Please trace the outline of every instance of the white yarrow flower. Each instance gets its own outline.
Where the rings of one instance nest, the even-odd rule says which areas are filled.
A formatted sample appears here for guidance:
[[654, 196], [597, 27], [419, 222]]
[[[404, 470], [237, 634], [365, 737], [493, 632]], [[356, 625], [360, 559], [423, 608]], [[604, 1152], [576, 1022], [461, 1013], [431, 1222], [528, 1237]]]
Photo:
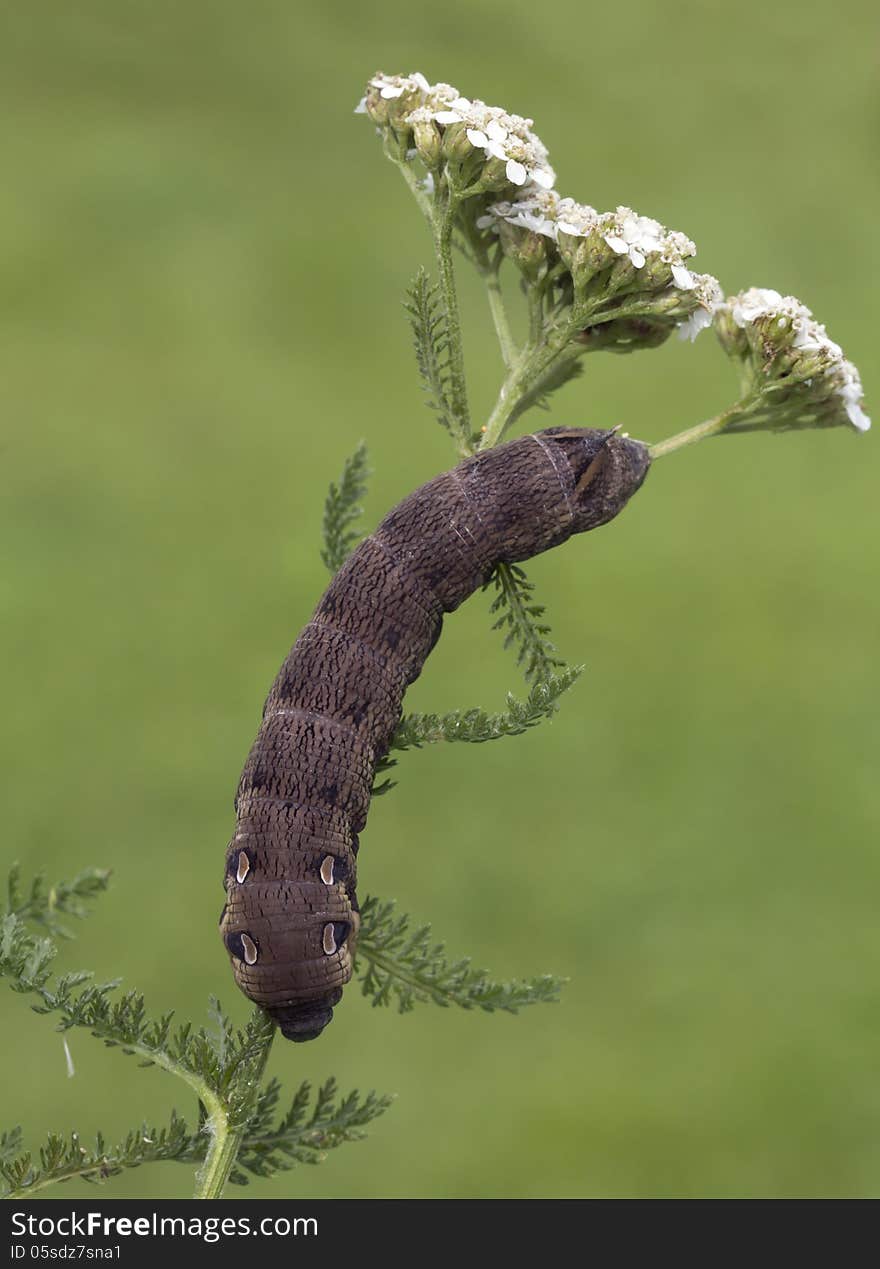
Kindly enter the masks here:
[[606, 243], [615, 253], [628, 256], [635, 268], [640, 269], [645, 265], [649, 253], [663, 251], [665, 230], [656, 220], [636, 214], [629, 208], [619, 207], [613, 216], [611, 231], [603, 235]]
[[[546, 148], [532, 130], [533, 121], [461, 95], [454, 86], [441, 82], [433, 85], [418, 71], [407, 76], [379, 73], [369, 81], [367, 95], [355, 109], [356, 113], [373, 113], [377, 121], [384, 124], [391, 120], [397, 131], [413, 127], [415, 123], [431, 122], [444, 130], [455, 124], [465, 124], [466, 138], [473, 149], [483, 152], [487, 161], [495, 159], [504, 163], [504, 175], [510, 184], [523, 188], [533, 183], [544, 189], [552, 189], [555, 179]], [[393, 103], [405, 97], [405, 102], [395, 108]]]
[[721, 286], [713, 276], [708, 274], [691, 274], [687, 271], [690, 275], [691, 285], [687, 287], [680, 287], [680, 283], [675, 284], [682, 289], [693, 292], [698, 304], [692, 313], [678, 325], [678, 337], [693, 342], [700, 333], [712, 325], [715, 312], [723, 302], [723, 294]]
[[702, 331], [712, 325], [713, 318], [712, 313], [705, 309], [699, 307], [687, 318], [679, 324], [678, 330], [679, 338], [693, 342]]
[[[476, 224], [479, 229], [491, 229], [497, 232], [501, 220], [541, 235], [555, 242], [560, 231], [575, 234], [586, 233], [586, 228], [581, 229], [580, 224], [586, 224], [586, 216], [582, 217], [578, 227], [566, 223], [562, 218], [565, 213], [571, 216], [576, 214], [573, 209], [581, 207], [571, 199], [560, 199], [554, 190], [541, 187], [538, 183], [533, 182], [523, 188], [515, 201], [501, 201], [490, 206], [487, 213], [477, 219]], [[595, 224], [597, 213], [592, 209], [580, 208], [581, 212], [590, 214], [590, 224]]]
[[[667, 230], [653, 219], [639, 215], [627, 208], [618, 208], [616, 212], [600, 214], [592, 207], [541, 189], [532, 183], [515, 200], [495, 203], [476, 222], [477, 229], [498, 232], [503, 224], [527, 230], [555, 243], [577, 286], [581, 280], [594, 287], [597, 275], [610, 268], [616, 256], [626, 255], [640, 272], [634, 284], [624, 279], [619, 308], [625, 307], [626, 297], [634, 286], [640, 290], [638, 302], [643, 316], [679, 327], [680, 337], [692, 339], [711, 324], [713, 312], [723, 297], [719, 283], [711, 275], [695, 273], [683, 262], [697, 252], [694, 243], [683, 233]], [[516, 256], [522, 245], [501, 235], [506, 253]], [[608, 306], [608, 293], [601, 300], [605, 321], [615, 314]]]
[[[382, 97], [399, 96], [407, 90], [418, 90], [419, 102], [416, 109], [427, 106], [430, 119], [445, 129], [456, 123], [465, 123], [467, 139], [476, 150], [483, 150], [487, 159], [498, 159], [504, 163], [508, 181], [514, 185], [525, 185], [532, 180], [545, 189], [550, 189], [556, 178], [549, 161], [546, 148], [532, 130], [532, 121], [498, 107], [462, 96], [451, 84], [429, 84], [423, 74], [405, 76], [377, 75], [370, 84]], [[412, 114], [403, 117], [403, 125], [413, 122]]]
[[552, 188], [556, 177], [549, 163], [546, 149], [532, 130], [532, 121], [506, 112], [497, 107], [490, 107], [479, 101], [459, 97], [450, 102], [446, 102], [432, 115], [435, 121], [445, 126], [455, 123], [465, 124], [467, 139], [475, 149], [482, 149], [487, 159], [496, 159], [504, 162], [507, 179], [513, 184], [524, 187], [530, 180], [547, 189]]
[[424, 76], [419, 71], [407, 76], [387, 76], [380, 74], [370, 80], [370, 86], [379, 90], [381, 97], [385, 100], [393, 100], [403, 95], [406, 91], [416, 89], [423, 95], [428, 93], [430, 86]]
[[684, 265], [678, 264], [672, 264], [671, 269], [673, 280], [675, 284], [679, 289], [686, 290], [694, 289], [696, 282], [694, 275]]
[[864, 393], [857, 369], [844, 355], [842, 348], [828, 337], [825, 327], [815, 320], [810, 310], [793, 296], [784, 296], [772, 289], [751, 288], [729, 299], [717, 312], [717, 327], [723, 345], [751, 368], [756, 393], [769, 393], [771, 386], [778, 396], [780, 425], [797, 426], [830, 426], [845, 420], [861, 433], [870, 429], [870, 420], [862, 406]]
[[596, 227], [600, 220], [599, 213], [591, 206], [579, 203], [570, 197], [559, 200], [556, 218], [557, 231], [572, 237], [587, 237]]

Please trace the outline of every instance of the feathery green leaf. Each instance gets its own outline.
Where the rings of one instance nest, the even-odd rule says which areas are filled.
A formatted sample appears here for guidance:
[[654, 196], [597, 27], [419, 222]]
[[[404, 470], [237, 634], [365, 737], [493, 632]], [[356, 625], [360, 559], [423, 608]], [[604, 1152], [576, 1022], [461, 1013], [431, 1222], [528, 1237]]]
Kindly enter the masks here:
[[356, 1090], [337, 1100], [338, 1089], [335, 1080], [330, 1078], [318, 1089], [310, 1115], [311, 1087], [307, 1081], [300, 1085], [287, 1112], [272, 1126], [280, 1097], [280, 1086], [277, 1080], [270, 1080], [261, 1091], [255, 1111], [249, 1122], [237, 1159], [236, 1175], [229, 1177], [236, 1184], [247, 1184], [248, 1180], [239, 1169], [244, 1169], [256, 1176], [265, 1177], [293, 1167], [298, 1163], [314, 1165], [323, 1162], [327, 1152], [347, 1142], [362, 1139], [367, 1135], [361, 1130], [389, 1107], [393, 1099], [370, 1092], [364, 1097]]
[[495, 586], [496, 595], [490, 607], [490, 614], [497, 616], [493, 628], [505, 631], [504, 648], [515, 646], [517, 664], [523, 667], [523, 672], [527, 681], [545, 682], [566, 665], [556, 654], [556, 646], [549, 640], [550, 627], [541, 620], [545, 611], [544, 606], [536, 603], [533, 597], [534, 586], [527, 578], [523, 569], [516, 564], [498, 563], [484, 587]]
[[310, 1086], [302, 1084], [286, 1114], [273, 1127], [272, 1116], [281, 1092], [275, 1080], [259, 1088], [265, 1053], [276, 1027], [266, 1015], [256, 1009], [243, 1029], [235, 1029], [214, 996], [208, 1004], [213, 1029], [194, 1028], [188, 1022], [173, 1028], [171, 1012], [151, 1019], [139, 991], [116, 994], [119, 982], [95, 983], [89, 973], [73, 972], [53, 978], [52, 967], [57, 949], [51, 939], [30, 932], [21, 913], [43, 924], [52, 908], [48, 895], [61, 895], [62, 911], [75, 912], [74, 897], [87, 897], [100, 874], [93, 872], [47, 891], [41, 882], [31, 887], [24, 899], [17, 869], [8, 886], [11, 911], [0, 917], [0, 974], [15, 991], [35, 996], [34, 1011], [57, 1015], [59, 1031], [81, 1026], [108, 1045], [140, 1059], [140, 1066], [157, 1066], [185, 1080], [200, 1098], [200, 1121], [193, 1132], [174, 1111], [169, 1126], [160, 1130], [143, 1127], [131, 1131], [120, 1144], [110, 1150], [100, 1134], [92, 1150], [83, 1146], [78, 1136], [49, 1135], [37, 1158], [23, 1148], [20, 1128], [0, 1134], [0, 1196], [21, 1196], [73, 1177], [100, 1183], [126, 1169], [157, 1161], [203, 1162], [209, 1150], [207, 1101], [229, 1131], [243, 1130], [242, 1143], [230, 1180], [246, 1185], [246, 1171], [262, 1177], [297, 1163], [321, 1163], [327, 1150], [365, 1135], [360, 1129], [385, 1110], [391, 1099], [372, 1093], [363, 1098], [356, 1091], [337, 1101], [335, 1083], [329, 1080], [319, 1089], [310, 1115]]
[[69, 881], [61, 881], [48, 888], [43, 874], [37, 875], [26, 890], [22, 889], [20, 867], [15, 862], [10, 869], [7, 882], [6, 914], [16, 916], [22, 920], [42, 926], [56, 936], [67, 938], [73, 937], [69, 931], [56, 920], [58, 912], [81, 919], [90, 915], [86, 903], [108, 889], [110, 871], [89, 867]]
[[321, 551], [322, 561], [331, 573], [337, 572], [351, 552], [359, 536], [352, 528], [362, 514], [362, 508], [359, 504], [366, 492], [369, 473], [368, 462], [368, 450], [362, 441], [353, 454], [345, 460], [339, 484], [331, 483], [326, 497], [323, 518], [323, 547]]
[[486, 971], [472, 968], [469, 957], [450, 962], [443, 943], [432, 943], [429, 924], [411, 930], [409, 916], [395, 916], [395, 903], [368, 897], [361, 906], [361, 928], [357, 940], [355, 970], [361, 977], [363, 994], [372, 998], [374, 1006], [388, 1005], [396, 998], [399, 1012], [408, 1012], [417, 1003], [432, 1003], [445, 1007], [452, 1005], [465, 1009], [479, 1008], [487, 1012], [502, 1011], [514, 1014], [527, 1005], [556, 1002], [565, 979], [547, 975], [521, 981], [499, 982], [491, 979]]
[[[533, 684], [525, 701], [520, 701], [508, 693], [506, 712], [490, 713], [478, 708], [462, 711], [452, 711], [443, 715], [414, 713], [403, 717], [394, 732], [388, 751], [400, 751], [440, 742], [458, 742], [481, 743], [522, 733], [555, 714], [560, 697], [579, 679], [584, 666], [564, 667], [557, 673], [550, 672], [548, 677]], [[397, 760], [387, 755], [377, 763], [374, 775], [383, 776], [397, 765]], [[396, 786], [396, 781], [386, 779], [373, 785], [372, 797], [382, 796]]]
[[436, 415], [441, 425], [455, 437], [458, 431], [449, 398], [450, 377], [449, 366], [449, 348], [445, 317], [439, 299], [438, 284], [432, 284], [426, 271], [420, 268], [408, 290], [404, 307], [410, 318], [417, 365], [427, 405]]
[[[102, 1134], [98, 1134], [93, 1148], [85, 1148], [76, 1132], [67, 1137], [50, 1132], [36, 1159], [29, 1150], [11, 1155], [0, 1144], [0, 1197], [27, 1197], [51, 1184], [77, 1178], [99, 1184], [127, 1169], [158, 1161], [197, 1162], [204, 1158], [208, 1140], [201, 1130], [191, 1132], [184, 1120], [173, 1110], [168, 1126], [158, 1129], [144, 1125], [129, 1132], [118, 1145], [108, 1148]], [[16, 1151], [21, 1147], [20, 1132], [16, 1142]], [[3, 1134], [4, 1141], [11, 1134]]]
[[478, 708], [462, 711], [453, 711], [443, 715], [416, 713], [404, 716], [393, 734], [390, 746], [391, 750], [402, 750], [440, 742], [482, 743], [500, 738], [521, 734], [555, 713], [559, 699], [577, 680], [583, 672], [584, 666], [562, 668], [559, 673], [550, 673], [547, 678], [533, 684], [525, 701], [518, 700], [511, 694], [507, 694], [507, 710], [492, 714]]
[[225, 1102], [232, 1122], [248, 1111], [247, 1097], [240, 1107], [236, 1101], [237, 1075], [250, 1060], [274, 1025], [266, 1019], [251, 1021], [244, 1030], [234, 1030], [225, 1017], [219, 1025], [219, 1037], [187, 1023], [173, 1028], [173, 1013], [150, 1018], [142, 993], [131, 990], [116, 996], [119, 980], [96, 984], [88, 972], [70, 972], [53, 979], [52, 966], [57, 950], [51, 940], [34, 936], [17, 915], [0, 917], [0, 978], [5, 978], [13, 991], [35, 996], [34, 1012], [58, 1015], [58, 1031], [66, 1031], [74, 1027], [83, 1027], [110, 1047], [120, 1047], [123, 1053], [138, 1057], [143, 1065], [157, 1065], [180, 1076], [196, 1087], [205, 1086]]
[[0, 1164], [5, 1163], [14, 1158], [21, 1151], [22, 1135], [21, 1126], [16, 1126], [10, 1130], [0, 1132]]

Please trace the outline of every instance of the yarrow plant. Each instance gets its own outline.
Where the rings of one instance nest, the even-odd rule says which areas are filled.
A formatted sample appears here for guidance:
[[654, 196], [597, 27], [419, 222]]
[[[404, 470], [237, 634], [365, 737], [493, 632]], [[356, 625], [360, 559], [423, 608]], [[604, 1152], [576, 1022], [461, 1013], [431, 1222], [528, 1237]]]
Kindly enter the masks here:
[[[726, 301], [716, 278], [691, 268], [696, 249], [690, 238], [624, 206], [605, 213], [558, 193], [546, 147], [533, 131], [533, 121], [467, 97], [447, 83], [430, 84], [422, 73], [400, 75], [376, 74], [356, 109], [373, 119], [387, 155], [404, 176], [434, 234], [448, 375], [448, 413], [462, 454], [496, 445], [514, 420], [577, 373], [584, 353], [601, 350], [627, 354], [663, 344], [674, 331], [692, 342], [701, 331], [713, 325], [723, 348], [741, 369], [742, 397], [719, 416], [653, 447], [654, 458], [707, 436], [745, 430], [848, 426], [862, 432], [869, 426], [858, 372], [799, 301], [770, 290], [748, 290]], [[488, 420], [476, 435], [471, 434], [452, 259], [453, 240], [484, 277], [507, 374]], [[510, 260], [520, 274], [529, 314], [528, 336], [519, 349], [511, 337], [498, 278], [504, 260]]]
[[[754, 287], [726, 299], [715, 277], [693, 270], [696, 247], [689, 237], [623, 205], [605, 213], [558, 193], [546, 148], [528, 119], [468, 97], [447, 83], [430, 84], [424, 74], [371, 77], [357, 111], [371, 118], [387, 157], [400, 171], [431, 228], [438, 282], [420, 269], [405, 300], [426, 400], [463, 457], [496, 445], [517, 418], [578, 374], [589, 352], [631, 353], [663, 344], [673, 333], [692, 341], [710, 325], [740, 374], [740, 397], [721, 414], [652, 447], [653, 459], [710, 436], [747, 431], [842, 427], [863, 433], [869, 426], [858, 372], [807, 309], [793, 297]], [[322, 1159], [328, 1150], [363, 1136], [363, 1128], [388, 1107], [388, 1097], [353, 1092], [340, 1099], [330, 1078], [314, 1094], [304, 1082], [279, 1118], [280, 1086], [264, 1074], [275, 1025], [259, 1010], [238, 1030], [212, 999], [210, 1027], [172, 1026], [171, 1014], [149, 1015], [142, 995], [78, 972], [53, 975], [53, 962], [65, 931], [58, 914], [79, 917], [107, 884], [107, 874], [93, 869], [48, 889], [39, 878], [26, 888], [13, 868], [0, 921], [0, 974], [42, 1014], [55, 1016], [69, 1075], [75, 1072], [67, 1037], [76, 1027], [181, 1079], [197, 1100], [196, 1118], [189, 1123], [173, 1110], [166, 1126], [136, 1125], [113, 1146], [101, 1134], [87, 1147], [76, 1132], [50, 1135], [37, 1154], [25, 1149], [19, 1127], [0, 1134], [0, 1195], [22, 1197], [72, 1177], [97, 1182], [146, 1163], [172, 1160], [197, 1166], [196, 1196], [217, 1198], [226, 1186]], [[512, 983], [496, 982], [465, 959], [451, 961], [425, 925], [415, 928], [386, 901], [363, 902], [355, 966], [364, 993], [376, 1006], [395, 1002], [403, 1012], [422, 1002], [507, 1013], [557, 999], [562, 981], [549, 975]], [[390, 744], [397, 753], [437, 743], [482, 743], [522, 733], [551, 717], [582, 669], [565, 665], [552, 642], [544, 610], [522, 568], [499, 563], [487, 584], [494, 592], [490, 611], [528, 681], [525, 700], [510, 694], [502, 711], [475, 709], [403, 716]], [[474, 429], [469, 409], [453, 252], [458, 251], [484, 280], [506, 374], [484, 425]], [[354, 549], [367, 475], [367, 451], [360, 446], [330, 489], [324, 510], [322, 560], [333, 574]], [[505, 261], [518, 273], [527, 309], [527, 334], [519, 346], [512, 336], [499, 280]], [[393, 787], [387, 779], [373, 788], [374, 796]], [[378, 768], [385, 773], [397, 764], [390, 756]]]

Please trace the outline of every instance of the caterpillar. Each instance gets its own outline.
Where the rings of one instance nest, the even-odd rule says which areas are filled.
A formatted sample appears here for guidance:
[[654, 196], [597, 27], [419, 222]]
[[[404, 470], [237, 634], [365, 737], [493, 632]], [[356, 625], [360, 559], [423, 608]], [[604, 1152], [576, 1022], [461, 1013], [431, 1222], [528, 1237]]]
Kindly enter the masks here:
[[316, 1038], [327, 1025], [351, 975], [359, 921], [356, 888], [358, 837], [366, 822], [376, 764], [388, 751], [406, 689], [418, 676], [441, 631], [442, 619], [485, 583], [498, 562], [521, 562], [613, 519], [642, 484], [651, 462], [647, 446], [612, 432], [559, 427], [523, 437], [470, 458], [416, 490], [391, 511], [343, 564], [286, 658], [265, 702], [261, 726], [242, 772], [235, 799], [236, 827], [226, 855], [226, 904], [219, 924], [238, 986], [276, 1022], [287, 1039], [300, 1042]]

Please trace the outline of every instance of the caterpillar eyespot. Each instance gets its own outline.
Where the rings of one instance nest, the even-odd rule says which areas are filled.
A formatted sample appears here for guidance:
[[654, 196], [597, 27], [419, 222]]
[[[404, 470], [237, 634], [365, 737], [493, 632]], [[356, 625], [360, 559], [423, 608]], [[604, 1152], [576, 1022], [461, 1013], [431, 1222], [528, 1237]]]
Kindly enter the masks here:
[[[256, 964], [259, 954], [258, 946], [248, 932], [241, 931], [224, 934], [224, 942], [234, 962], [243, 962], [249, 966]], [[221, 918], [221, 932], [224, 926], [227, 910], [225, 908]]]
[[641, 485], [651, 464], [647, 447], [626, 437], [592, 429], [552, 428], [479, 454], [422, 486], [391, 511], [341, 567], [284, 662], [266, 701], [261, 726], [242, 773], [235, 801], [237, 829], [227, 851], [226, 906], [219, 925], [238, 986], [276, 1021], [287, 1038], [297, 1042], [315, 1039], [327, 1025], [351, 975], [359, 921], [356, 888], [357, 838], [366, 821], [376, 764], [386, 754], [408, 685], [418, 676], [441, 631], [442, 619], [482, 586], [498, 562], [521, 562], [614, 519]]

